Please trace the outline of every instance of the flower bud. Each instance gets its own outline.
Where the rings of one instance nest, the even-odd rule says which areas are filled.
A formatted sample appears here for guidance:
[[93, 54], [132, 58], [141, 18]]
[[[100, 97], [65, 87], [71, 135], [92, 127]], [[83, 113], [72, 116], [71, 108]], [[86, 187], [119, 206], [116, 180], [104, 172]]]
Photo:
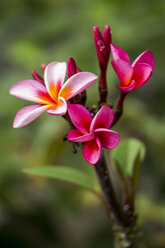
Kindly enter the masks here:
[[96, 25], [93, 29], [94, 35], [94, 39], [97, 55], [99, 63], [101, 68], [106, 68], [109, 58], [110, 52], [111, 34], [110, 27], [107, 25], [105, 26], [104, 35], [102, 35], [98, 27]]

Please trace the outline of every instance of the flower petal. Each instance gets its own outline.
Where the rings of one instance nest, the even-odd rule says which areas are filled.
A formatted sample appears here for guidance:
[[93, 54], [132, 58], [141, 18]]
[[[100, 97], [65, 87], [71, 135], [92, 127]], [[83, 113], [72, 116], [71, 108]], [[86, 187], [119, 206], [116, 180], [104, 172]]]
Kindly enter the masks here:
[[90, 133], [88, 134], [82, 135], [82, 133], [75, 129], [73, 129], [69, 131], [67, 135], [68, 140], [74, 142], [86, 142], [92, 140], [94, 137], [94, 133]]
[[60, 98], [59, 96], [58, 101], [57, 103], [52, 105], [52, 107], [50, 107], [47, 111], [48, 114], [55, 115], [65, 115], [65, 114], [67, 111], [67, 104], [65, 100], [65, 98], [64, 100], [61, 96]]
[[28, 80], [24, 80], [17, 83], [10, 88], [10, 94], [17, 97], [22, 99], [39, 103], [44, 104], [48, 104], [46, 103], [52, 102], [52, 100], [47, 92], [47, 91], [44, 85], [43, 85], [39, 82], [35, 80], [31, 79], [26, 79]]
[[47, 66], [44, 73], [44, 77], [45, 83], [47, 90], [52, 98], [55, 100], [57, 100], [58, 94], [63, 84], [66, 74], [66, 69], [67, 67], [66, 62], [53, 62], [48, 65]]
[[90, 126], [92, 119], [92, 117], [89, 111], [83, 106], [79, 104], [68, 104], [68, 113], [71, 120], [75, 127], [83, 134], [87, 134], [89, 132]]
[[109, 107], [107, 106], [103, 106], [97, 113], [93, 119], [91, 124], [90, 129], [91, 133], [93, 131], [97, 128], [108, 128], [110, 127], [112, 123], [114, 118], [114, 114], [113, 110]]
[[150, 65], [143, 63], [138, 63], [134, 68], [134, 70], [133, 74], [132, 79], [135, 80], [136, 86], [135, 84], [135, 89], [140, 87], [141, 86], [151, 77], [152, 73], [152, 69]]
[[126, 62], [130, 65], [130, 60], [128, 55], [124, 50], [119, 47], [115, 45], [112, 44], [110, 45], [112, 54], [114, 60], [122, 60]]
[[129, 63], [124, 61], [125, 60], [123, 60], [117, 59], [119, 60], [114, 60], [111, 62], [113, 67], [121, 82], [121, 85], [124, 86], [128, 86], [130, 81], [132, 77], [133, 71], [133, 69]]
[[80, 93], [90, 86], [97, 78], [98, 77], [94, 74], [89, 72], [79, 72], [68, 79], [61, 89], [59, 93], [59, 97], [60, 96], [67, 100], [71, 98]]
[[111, 149], [117, 146], [119, 143], [120, 138], [118, 133], [112, 130], [110, 130], [102, 128], [98, 128], [97, 130], [96, 128], [94, 132], [97, 137], [99, 137], [99, 141], [100, 140], [103, 147], [106, 148]]
[[127, 92], [128, 92], [134, 89], [135, 87], [135, 81], [133, 80], [132, 79], [129, 85], [129, 86], [122, 87], [116, 84], [115, 86], [121, 90]]
[[146, 51], [139, 55], [133, 63], [132, 66], [135, 67], [138, 63], [142, 63], [149, 64], [151, 67], [153, 71], [154, 67], [154, 63], [155, 64], [153, 55], [151, 51], [149, 50]]
[[19, 128], [24, 126], [28, 124], [34, 120], [38, 117], [44, 112], [45, 112], [48, 107], [47, 105], [41, 105], [37, 104], [35, 105], [30, 105], [23, 108], [18, 111], [15, 117], [13, 125], [14, 128]]
[[101, 143], [98, 137], [96, 137], [96, 138], [84, 144], [83, 151], [83, 155], [87, 162], [91, 164], [96, 164], [99, 160], [101, 156], [102, 148]]

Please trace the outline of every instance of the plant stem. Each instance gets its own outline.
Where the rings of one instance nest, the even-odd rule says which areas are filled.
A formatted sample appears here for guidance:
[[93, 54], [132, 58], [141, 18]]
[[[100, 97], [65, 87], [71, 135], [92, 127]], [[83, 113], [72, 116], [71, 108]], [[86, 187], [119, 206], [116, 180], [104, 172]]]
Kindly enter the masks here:
[[114, 119], [112, 126], [116, 124], [122, 115], [123, 111], [124, 100], [126, 96], [128, 93], [128, 92], [121, 91], [120, 94], [120, 95], [116, 108]]
[[114, 236], [114, 248], [145, 248], [145, 246], [143, 242], [142, 235], [136, 223], [133, 224], [128, 227], [124, 228], [120, 228], [119, 226], [113, 226]]
[[111, 213], [113, 214], [116, 221], [119, 226], [124, 228], [125, 227], [128, 225], [128, 222], [126, 217], [119, 203], [114, 191], [108, 171], [104, 157], [103, 153], [102, 155], [99, 162], [95, 165], [95, 170], [104, 196], [107, 203], [108, 208]]
[[101, 73], [99, 79], [99, 105], [104, 104], [106, 103], [107, 95], [108, 94], [107, 87], [106, 76], [106, 72], [107, 68], [105, 67], [106, 68], [101, 68]]

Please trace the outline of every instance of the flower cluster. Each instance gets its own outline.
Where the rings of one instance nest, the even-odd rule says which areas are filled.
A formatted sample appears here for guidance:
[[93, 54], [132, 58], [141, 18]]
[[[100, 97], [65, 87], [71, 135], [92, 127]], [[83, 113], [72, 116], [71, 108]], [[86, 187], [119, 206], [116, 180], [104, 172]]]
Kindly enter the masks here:
[[[25, 126], [40, 116], [44, 112], [49, 113], [47, 114], [64, 116], [77, 129], [71, 129], [68, 133], [67, 137], [69, 141], [74, 142], [83, 143], [83, 155], [87, 162], [91, 164], [96, 164], [101, 157], [102, 147], [111, 149], [118, 145], [119, 141], [119, 134], [116, 132], [109, 129], [113, 124], [117, 122], [120, 116], [119, 113], [119, 109], [121, 110], [126, 93], [123, 98], [123, 92], [127, 93], [130, 91], [138, 88], [148, 81], [152, 74], [154, 67], [154, 59], [151, 51], [146, 51], [139, 55], [132, 65], [131, 64], [128, 54], [120, 48], [111, 44], [111, 34], [110, 27], [107, 24], [103, 36], [98, 27], [94, 27], [94, 40], [101, 73], [100, 74], [99, 83], [100, 97], [98, 107], [90, 111], [85, 107], [86, 95], [86, 89], [97, 80], [98, 77], [94, 74], [90, 72], [82, 72], [77, 66], [73, 58], [69, 57], [68, 64], [65, 62], [53, 62], [47, 65], [44, 64], [41, 66], [44, 74], [43, 78], [35, 71], [32, 72], [33, 79], [29, 79], [18, 82], [10, 88], [10, 94], [19, 98], [37, 103], [37, 104], [27, 106], [18, 111], [14, 120], [13, 128], [19, 128]], [[106, 99], [107, 93], [106, 70], [109, 62], [110, 50], [113, 56], [112, 65], [121, 83], [121, 86], [115, 85], [120, 89], [122, 98], [119, 99], [115, 113], [108, 105]], [[64, 84], [67, 68], [68, 70], [68, 78]], [[94, 119], [92, 117], [95, 112]]]

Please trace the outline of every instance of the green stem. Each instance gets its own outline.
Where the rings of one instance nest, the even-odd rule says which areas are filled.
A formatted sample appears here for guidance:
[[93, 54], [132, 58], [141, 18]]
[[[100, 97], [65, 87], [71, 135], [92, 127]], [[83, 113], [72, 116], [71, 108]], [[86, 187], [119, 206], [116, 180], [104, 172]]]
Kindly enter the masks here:
[[142, 235], [136, 223], [134, 222], [135, 223], [126, 228], [122, 228], [118, 226], [114, 226], [113, 228], [114, 234], [114, 248], [145, 248], [145, 246], [143, 242]]

